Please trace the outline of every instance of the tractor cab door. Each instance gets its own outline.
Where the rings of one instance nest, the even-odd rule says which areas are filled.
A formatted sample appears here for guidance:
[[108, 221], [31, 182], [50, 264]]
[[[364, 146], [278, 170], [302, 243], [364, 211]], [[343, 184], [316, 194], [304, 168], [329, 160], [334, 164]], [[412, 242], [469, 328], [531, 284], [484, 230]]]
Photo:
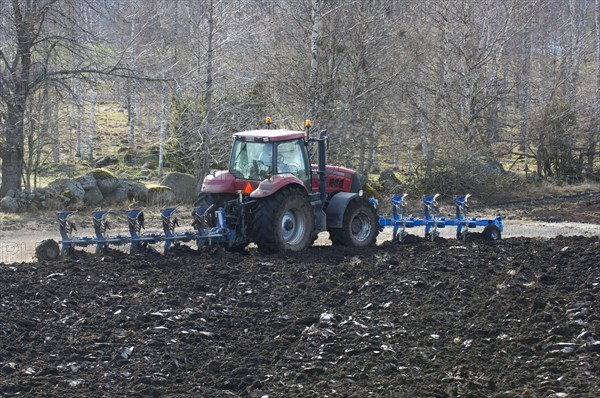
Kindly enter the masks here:
[[249, 142], [235, 139], [232, 151], [229, 170], [237, 179], [258, 180], [262, 180], [273, 173], [273, 168], [272, 161], [274, 148], [272, 143], [254, 142]]
[[306, 146], [303, 139], [298, 139], [296, 140], [284, 141], [275, 143], [276, 168], [275, 173], [279, 174], [288, 173], [293, 175], [302, 181], [303, 181], [307, 189], [310, 190], [310, 165]]

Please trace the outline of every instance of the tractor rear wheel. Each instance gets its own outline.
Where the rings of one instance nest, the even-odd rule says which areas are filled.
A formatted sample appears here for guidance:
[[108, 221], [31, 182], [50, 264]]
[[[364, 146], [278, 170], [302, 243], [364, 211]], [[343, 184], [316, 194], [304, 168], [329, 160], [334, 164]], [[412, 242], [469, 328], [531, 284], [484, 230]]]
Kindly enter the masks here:
[[368, 246], [374, 244], [379, 231], [379, 223], [377, 214], [375, 208], [367, 199], [361, 197], [351, 201], [348, 205], [344, 214], [342, 228], [329, 228], [328, 231], [333, 245], [338, 245], [360, 247]]
[[273, 253], [281, 251], [301, 251], [311, 246], [314, 227], [314, 215], [307, 195], [292, 189], [284, 189], [270, 196], [259, 200], [252, 223], [251, 232], [251, 238], [257, 244], [259, 251], [267, 253]]
[[501, 232], [499, 228], [495, 225], [493, 224], [488, 224], [484, 229], [482, 233], [483, 238], [486, 240], [493, 240], [493, 241], [502, 239], [501, 238]]
[[60, 256], [60, 248], [57, 242], [52, 239], [47, 239], [49, 240], [44, 240], [37, 245], [35, 253], [36, 253], [36, 257], [38, 261], [53, 261], [57, 260]]

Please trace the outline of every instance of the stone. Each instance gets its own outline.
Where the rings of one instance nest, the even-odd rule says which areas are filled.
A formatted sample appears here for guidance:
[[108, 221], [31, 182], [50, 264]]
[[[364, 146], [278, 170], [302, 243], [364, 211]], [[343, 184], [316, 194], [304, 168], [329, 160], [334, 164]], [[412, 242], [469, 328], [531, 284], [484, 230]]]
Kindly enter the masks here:
[[119, 181], [117, 178], [113, 177], [107, 177], [109, 178], [100, 179], [96, 180], [97, 185], [100, 190], [103, 194], [109, 194], [116, 190], [117, 189], [119, 185]]
[[399, 184], [401, 182], [395, 174], [393, 170], [389, 169], [384, 169], [386, 170], [381, 171], [379, 178], [380, 183], [381, 182], [386, 181], [392, 181]]
[[378, 181], [381, 185], [384, 190], [389, 191], [397, 191], [401, 186], [401, 182], [395, 174], [392, 169], [384, 169], [380, 174]]
[[11, 213], [16, 213], [19, 211], [20, 205], [19, 207], [19, 202], [17, 200], [10, 196], [6, 196], [0, 200], [0, 210], [4, 212]]
[[129, 180], [122, 181], [128, 185], [128, 199], [134, 200], [142, 202], [146, 202], [148, 197], [148, 188], [144, 184]]
[[141, 167], [142, 170], [155, 170], [156, 168], [157, 167], [153, 164], [146, 162]]
[[97, 187], [97, 183], [95, 177], [89, 174], [87, 174], [82, 176], [75, 178], [75, 181], [79, 182], [86, 191], [95, 188], [93, 187]]
[[98, 168], [104, 167], [109, 165], [118, 164], [118, 159], [112, 156], [104, 156], [96, 161], [95, 163], [95, 167]]
[[196, 186], [197, 182], [195, 177], [188, 174], [176, 172], [171, 172], [161, 181], [161, 185], [169, 187], [175, 195], [175, 199], [179, 202], [193, 202], [196, 197]]
[[481, 170], [485, 173], [491, 175], [496, 175], [505, 173], [505, 172], [504, 168], [500, 162], [496, 161], [491, 161], [487, 163], [486, 163], [481, 166]]
[[104, 194], [104, 202], [108, 204], [109, 203], [120, 203], [124, 202], [128, 200], [129, 185], [125, 182], [117, 179], [117, 187], [113, 190]]
[[65, 203], [67, 199], [59, 195], [55, 195], [57, 196], [47, 197], [45, 201], [45, 208], [56, 211], [64, 210], [66, 209], [67, 203]]
[[107, 170], [101, 168], [97, 168], [87, 173], [92, 176], [96, 180], [96, 184], [102, 193], [105, 194], [109, 193], [113, 191], [118, 188], [119, 181], [114, 174]]
[[68, 197], [73, 202], [82, 201], [85, 195], [85, 191], [80, 183], [72, 179], [64, 178], [53, 181], [49, 185], [49, 187], [53, 188], [62, 195]]
[[84, 202], [88, 205], [93, 206], [97, 205], [103, 201], [104, 197], [98, 186], [94, 186], [94, 187], [87, 190], [86, 190], [84, 198]]
[[169, 187], [163, 186], [155, 186], [148, 188], [148, 203], [152, 205], [160, 206], [175, 203], [176, 199], [175, 193]]

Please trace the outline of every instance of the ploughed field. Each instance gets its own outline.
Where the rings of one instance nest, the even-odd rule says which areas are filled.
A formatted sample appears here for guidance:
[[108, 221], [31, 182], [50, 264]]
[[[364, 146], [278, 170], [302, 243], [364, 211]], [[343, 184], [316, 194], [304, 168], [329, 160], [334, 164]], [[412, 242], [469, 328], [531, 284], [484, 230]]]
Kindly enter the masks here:
[[199, 255], [185, 254], [178, 257], [127, 256], [117, 252], [101, 257], [86, 255], [54, 263], [0, 264], [0, 395], [63, 397], [69, 396], [218, 397], [345, 396], [444, 397], [467, 396], [496, 397], [597, 397], [600, 390], [600, 237], [510, 238], [492, 243], [477, 239], [471, 240], [385, 244], [365, 250], [319, 245], [299, 254], [263, 255], [252, 249], [244, 255], [215, 248]]

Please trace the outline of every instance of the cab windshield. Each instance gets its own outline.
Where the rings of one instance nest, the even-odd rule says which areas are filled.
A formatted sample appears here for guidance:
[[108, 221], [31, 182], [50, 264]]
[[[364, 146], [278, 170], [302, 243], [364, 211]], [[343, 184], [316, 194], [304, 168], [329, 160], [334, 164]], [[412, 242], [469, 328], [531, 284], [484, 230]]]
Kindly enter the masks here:
[[[301, 138], [297, 140], [277, 142], [254, 142], [235, 140], [231, 160], [230, 169], [231, 173], [236, 177], [241, 179], [262, 180], [271, 175], [288, 173], [293, 174], [308, 185], [309, 168], [304, 142]], [[276, 159], [275, 163], [272, 159]]]

